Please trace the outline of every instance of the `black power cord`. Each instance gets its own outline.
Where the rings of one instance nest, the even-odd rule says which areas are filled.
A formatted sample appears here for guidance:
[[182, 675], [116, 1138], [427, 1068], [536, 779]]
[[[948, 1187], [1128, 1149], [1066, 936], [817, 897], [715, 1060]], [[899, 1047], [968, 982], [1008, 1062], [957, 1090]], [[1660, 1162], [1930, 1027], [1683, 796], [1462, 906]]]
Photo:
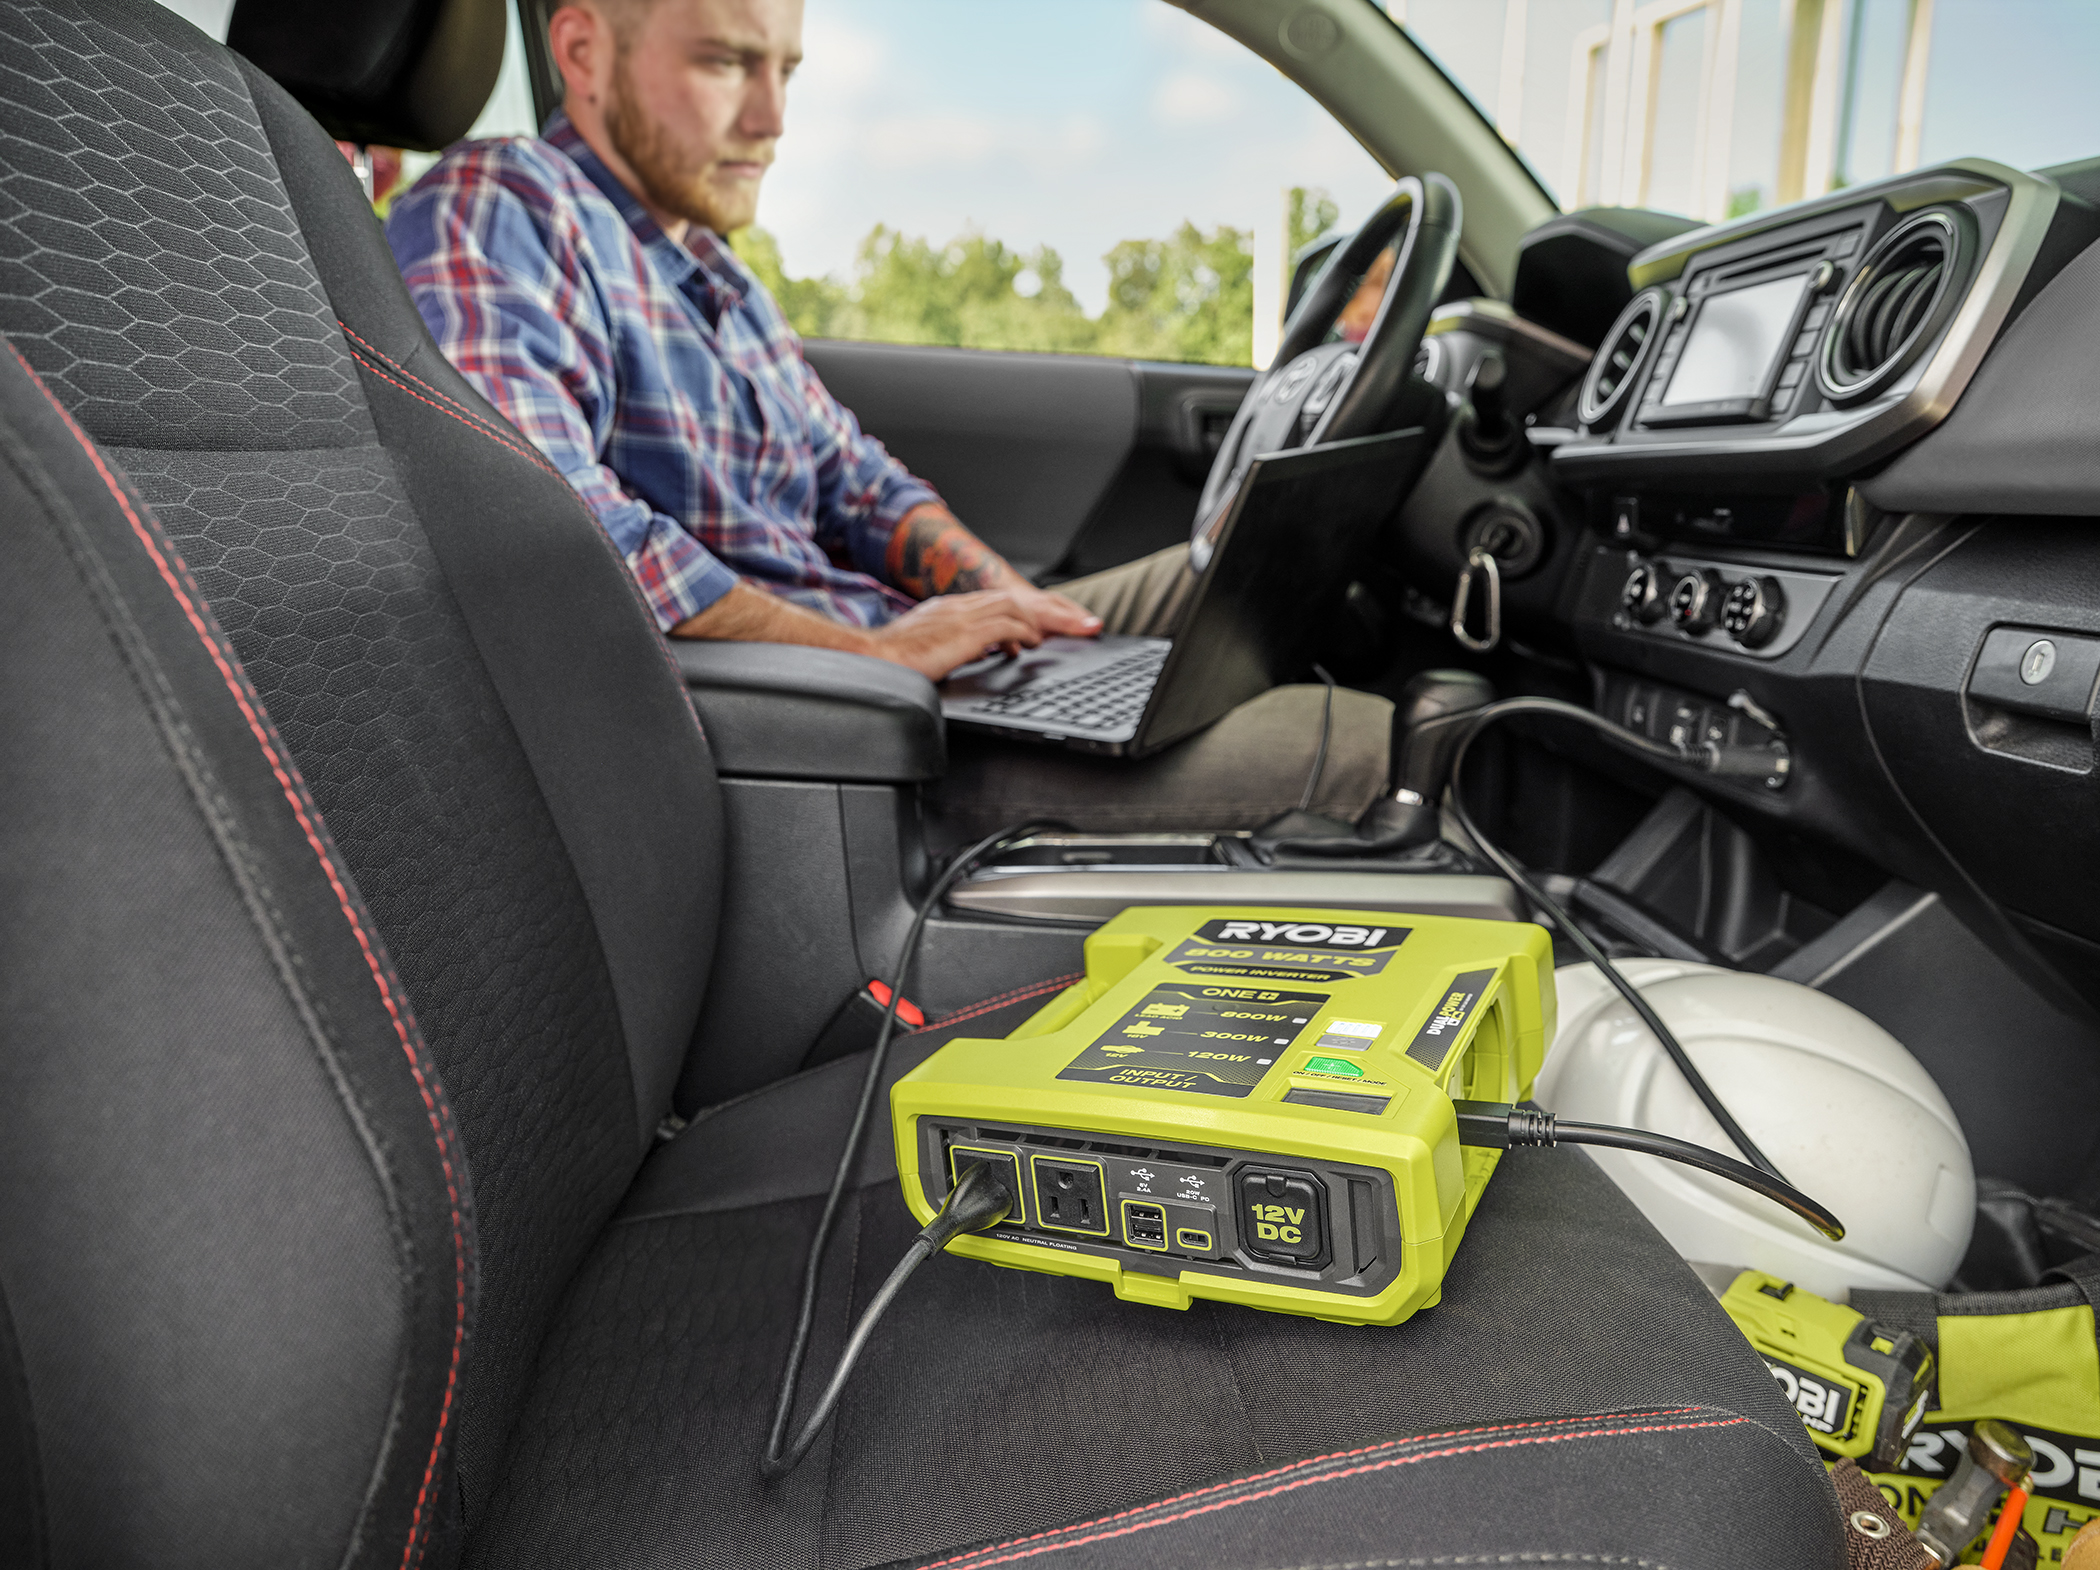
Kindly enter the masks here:
[[1559, 1119], [1554, 1113], [1501, 1103], [1454, 1101], [1461, 1144], [1505, 1149], [1575, 1144], [1612, 1147], [1661, 1157], [1703, 1170], [1742, 1185], [1785, 1207], [1833, 1241], [1842, 1240], [1846, 1230], [1833, 1213], [1781, 1179], [1697, 1145], [1648, 1131]]
[[1317, 663], [1311, 669], [1325, 684], [1322, 721], [1315, 757], [1297, 810], [1305, 813], [1311, 809], [1322, 777], [1329, 749], [1336, 682], [1334, 677]]
[[[832, 1374], [803, 1427], [791, 1444], [780, 1444], [783, 1432], [778, 1420], [760, 1471], [767, 1480], [778, 1480], [799, 1465], [827, 1423], [861, 1353], [876, 1326], [912, 1274], [958, 1234], [986, 1231], [1004, 1221], [1013, 1210], [1014, 1198], [985, 1162], [969, 1164], [931, 1222], [922, 1230], [870, 1302], [850, 1334]], [[794, 1391], [791, 1384], [783, 1386], [781, 1415], [791, 1410]]]
[[1706, 747], [1688, 750], [1653, 742], [1583, 708], [1554, 699], [1529, 697], [1494, 702], [1474, 712], [1452, 758], [1450, 798], [1459, 824], [1474, 843], [1581, 952], [1617, 990], [1656, 1037], [1704, 1106], [1756, 1170], [1783, 1183], [1785, 1178], [1749, 1137], [1704, 1079], [1680, 1043], [1645, 998], [1621, 975], [1600, 946], [1537, 884], [1515, 860], [1483, 835], [1464, 804], [1461, 772], [1470, 748], [1487, 726], [1514, 715], [1544, 715], [1576, 721], [1633, 750], [1674, 763], [1699, 763], [1710, 754], [1716, 773], [1732, 754], [1752, 749]]
[[[815, 1320], [824, 1257], [836, 1225], [878, 1096], [906, 979], [929, 917], [949, 890], [988, 853], [1039, 829], [1061, 827], [1056, 821], [1040, 819], [1017, 824], [981, 839], [953, 859], [920, 901], [899, 955], [881, 1027], [871, 1053], [841, 1157], [807, 1257], [797, 1319], [777, 1398], [775, 1411], [760, 1469], [768, 1482], [784, 1476], [800, 1462], [824, 1425], [855, 1357], [898, 1287], [924, 1257], [908, 1254], [856, 1327], [847, 1349], [812, 1418], [791, 1446], [787, 1438], [802, 1370]], [[912, 1247], [916, 1250], [941, 1222], [938, 1216]], [[924, 1252], [929, 1255], [947, 1242], [945, 1237]], [[953, 1207], [957, 1195], [952, 1192], [943, 1214]]]

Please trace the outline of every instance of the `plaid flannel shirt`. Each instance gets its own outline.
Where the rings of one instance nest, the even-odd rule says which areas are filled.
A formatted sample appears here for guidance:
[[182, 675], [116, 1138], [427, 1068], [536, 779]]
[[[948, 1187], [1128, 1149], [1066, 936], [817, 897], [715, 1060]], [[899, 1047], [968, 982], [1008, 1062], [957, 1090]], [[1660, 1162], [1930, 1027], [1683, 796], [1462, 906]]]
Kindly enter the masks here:
[[557, 112], [542, 139], [508, 138], [458, 144], [392, 207], [386, 233], [419, 311], [443, 352], [553, 463], [579, 493], [628, 562], [665, 630], [716, 603], [740, 578], [845, 623], [878, 626], [914, 602], [885, 581], [887, 548], [902, 517], [938, 496], [890, 457], [823, 388], [773, 298], [715, 234], [693, 227], [683, 245], [667, 236]]

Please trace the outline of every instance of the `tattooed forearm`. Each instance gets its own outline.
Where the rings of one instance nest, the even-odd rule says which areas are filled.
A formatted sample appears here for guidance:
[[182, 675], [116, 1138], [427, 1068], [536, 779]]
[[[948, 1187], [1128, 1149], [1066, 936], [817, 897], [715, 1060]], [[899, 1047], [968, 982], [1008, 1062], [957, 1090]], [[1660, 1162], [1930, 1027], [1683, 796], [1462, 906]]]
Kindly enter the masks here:
[[1005, 586], [1012, 572], [1005, 562], [946, 510], [928, 505], [914, 510], [901, 522], [891, 539], [887, 557], [890, 580], [899, 588], [918, 599]]

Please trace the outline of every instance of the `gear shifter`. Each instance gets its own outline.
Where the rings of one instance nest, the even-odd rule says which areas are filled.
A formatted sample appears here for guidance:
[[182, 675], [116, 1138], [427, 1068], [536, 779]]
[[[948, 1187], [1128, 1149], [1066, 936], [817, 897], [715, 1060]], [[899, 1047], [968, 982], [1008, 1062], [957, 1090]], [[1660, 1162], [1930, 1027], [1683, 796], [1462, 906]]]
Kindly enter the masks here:
[[1272, 862], [1279, 853], [1301, 856], [1363, 858], [1386, 857], [1436, 839], [1439, 829], [1439, 805], [1468, 716], [1496, 699], [1493, 686], [1485, 678], [1464, 669], [1421, 672], [1404, 688], [1396, 708], [1393, 731], [1394, 791], [1379, 798], [1355, 825], [1300, 809], [1281, 814], [1253, 832], [1252, 848], [1259, 861]]
[[1457, 426], [1457, 440], [1471, 467], [1485, 475], [1503, 475], [1522, 467], [1529, 455], [1525, 436], [1511, 415], [1507, 400], [1507, 363], [1501, 352], [1491, 349], [1483, 353], [1469, 376], [1467, 407]]
[[1455, 749], [1464, 732], [1463, 718], [1495, 700], [1495, 686], [1480, 674], [1459, 668], [1419, 672], [1401, 693], [1394, 721], [1393, 791], [1372, 805], [1358, 829], [1366, 838], [1397, 845], [1413, 845], [1434, 838], [1438, 831], [1439, 805], [1448, 778]]

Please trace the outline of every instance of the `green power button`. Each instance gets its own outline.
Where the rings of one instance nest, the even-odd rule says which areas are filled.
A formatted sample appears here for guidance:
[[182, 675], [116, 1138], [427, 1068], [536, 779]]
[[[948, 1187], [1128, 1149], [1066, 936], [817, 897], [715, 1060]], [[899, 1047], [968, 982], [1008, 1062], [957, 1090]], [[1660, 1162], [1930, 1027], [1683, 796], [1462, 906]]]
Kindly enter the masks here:
[[1363, 1071], [1360, 1065], [1350, 1060], [1334, 1057], [1316, 1056], [1308, 1059], [1304, 1066], [1304, 1071], [1342, 1077], [1363, 1078]]

